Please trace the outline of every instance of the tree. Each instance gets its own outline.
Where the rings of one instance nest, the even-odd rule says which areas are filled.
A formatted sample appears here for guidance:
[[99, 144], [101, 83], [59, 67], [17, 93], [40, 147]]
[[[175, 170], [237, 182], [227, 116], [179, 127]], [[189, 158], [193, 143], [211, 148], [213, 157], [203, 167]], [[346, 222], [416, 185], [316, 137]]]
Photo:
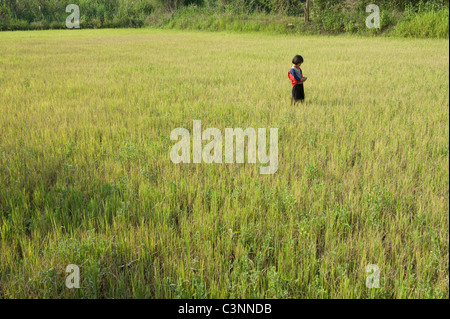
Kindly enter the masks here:
[[306, 0], [304, 15], [305, 15], [305, 22], [307, 22], [308, 23], [310, 19], [309, 18], [309, 0]]

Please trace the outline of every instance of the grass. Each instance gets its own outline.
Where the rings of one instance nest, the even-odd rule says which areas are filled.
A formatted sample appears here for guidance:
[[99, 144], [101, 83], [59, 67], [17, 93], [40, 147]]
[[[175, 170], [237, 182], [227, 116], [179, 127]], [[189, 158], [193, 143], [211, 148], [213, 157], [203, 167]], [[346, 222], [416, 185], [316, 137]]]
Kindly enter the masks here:
[[447, 8], [440, 11], [432, 11], [420, 13], [401, 21], [398, 25], [396, 31], [395, 29], [395, 34], [407, 37], [424, 38], [430, 37], [437, 38], [448, 38], [449, 30], [449, 9]]
[[[254, 34], [206, 33], [168, 30], [64, 30], [0, 33], [0, 298], [448, 298], [449, 240], [449, 67], [449, 41], [351, 37], [277, 36]], [[203, 127], [279, 128], [279, 169], [275, 175], [258, 175], [259, 164], [173, 164], [170, 160], [170, 132], [179, 126], [192, 130], [192, 120], [201, 120]], [[290, 107], [290, 83], [287, 76], [291, 58], [299, 52], [305, 58], [304, 69], [307, 104]], [[82, 289], [65, 288], [66, 265], [79, 264]], [[381, 289], [367, 289], [365, 268], [370, 263], [380, 267]]]

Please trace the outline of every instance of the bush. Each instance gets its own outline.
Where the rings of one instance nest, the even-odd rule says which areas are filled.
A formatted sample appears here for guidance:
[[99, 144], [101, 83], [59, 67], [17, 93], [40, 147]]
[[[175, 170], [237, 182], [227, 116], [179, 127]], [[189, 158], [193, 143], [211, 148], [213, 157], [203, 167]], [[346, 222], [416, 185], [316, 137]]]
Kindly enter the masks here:
[[57, 21], [53, 21], [49, 24], [49, 28], [52, 29], [62, 29], [66, 28], [65, 23]]
[[397, 20], [396, 19], [393, 15], [391, 15], [385, 10], [381, 12], [380, 19], [380, 26], [381, 30], [384, 30], [390, 27], [395, 25]]
[[31, 22], [30, 27], [30, 29], [35, 30], [45, 30], [49, 28], [49, 24], [44, 20], [41, 21]]
[[323, 30], [328, 32], [335, 33], [339, 33], [344, 31], [345, 29], [346, 22], [345, 15], [341, 12], [335, 12], [331, 10], [327, 11], [323, 11], [321, 15], [319, 16], [319, 20], [323, 28]]
[[344, 28], [345, 32], [351, 33], [355, 33], [358, 30], [357, 23], [354, 21], [351, 20], [345, 24]]
[[92, 17], [91, 23], [91, 27], [97, 29], [95, 28], [100, 28], [102, 27], [102, 23], [100, 19], [97, 17], [93, 18]]
[[10, 25], [10, 29], [13, 30], [27, 30], [29, 29], [29, 25], [27, 21], [25, 20], [15, 20], [17, 21], [12, 21]]
[[395, 33], [398, 35], [409, 37], [425, 38], [429, 37], [440, 38], [449, 38], [449, 9], [445, 8], [444, 10], [436, 11], [432, 10], [427, 12], [418, 13], [413, 15], [407, 15], [405, 19], [398, 24]]

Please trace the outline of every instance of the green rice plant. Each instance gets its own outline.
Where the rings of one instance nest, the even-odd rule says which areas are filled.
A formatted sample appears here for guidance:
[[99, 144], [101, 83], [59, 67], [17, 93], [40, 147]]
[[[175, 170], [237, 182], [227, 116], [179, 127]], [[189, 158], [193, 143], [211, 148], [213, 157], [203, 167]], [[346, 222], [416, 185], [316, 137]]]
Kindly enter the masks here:
[[[185, 26], [217, 29], [225, 32], [209, 32], [147, 29], [60, 30], [0, 32], [0, 298], [448, 298], [449, 162], [449, 42], [441, 39], [415, 39], [345, 36], [330, 37], [226, 32], [227, 28], [249, 30], [257, 27], [279, 29], [263, 16], [245, 23], [224, 14], [217, 22], [193, 20]], [[171, 131], [177, 127], [192, 130], [193, 120], [201, 120], [203, 128], [279, 128], [278, 171], [272, 175], [260, 175], [257, 164], [175, 164], [170, 160]], [[293, 107], [290, 103], [291, 86], [286, 74], [296, 53], [304, 56], [306, 102]], [[366, 265], [375, 264], [380, 268], [380, 288], [366, 287]], [[80, 288], [68, 289], [66, 267], [73, 263], [80, 267]], [[180, 19], [161, 18], [161, 25], [179, 28]]]

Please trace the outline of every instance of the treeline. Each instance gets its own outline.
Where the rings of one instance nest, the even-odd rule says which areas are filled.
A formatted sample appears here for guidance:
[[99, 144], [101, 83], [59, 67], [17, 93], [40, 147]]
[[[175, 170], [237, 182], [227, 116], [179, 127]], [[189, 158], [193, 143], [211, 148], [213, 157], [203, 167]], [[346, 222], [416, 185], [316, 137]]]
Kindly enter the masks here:
[[[306, 33], [381, 33], [392, 32], [407, 36], [434, 37], [448, 37], [448, 12], [449, 0], [309, 0], [309, 22], [304, 22], [306, 0], [0, 0], [0, 30], [58, 29], [66, 27], [65, 22], [68, 15], [65, 10], [68, 4], [77, 4], [80, 9], [80, 23], [82, 28], [103, 28], [151, 26], [166, 28], [202, 29], [214, 31], [228, 30], [243, 31], [271, 31], [285, 33], [299, 32]], [[365, 25], [366, 5], [376, 3], [381, 9], [381, 29], [368, 31]]]

